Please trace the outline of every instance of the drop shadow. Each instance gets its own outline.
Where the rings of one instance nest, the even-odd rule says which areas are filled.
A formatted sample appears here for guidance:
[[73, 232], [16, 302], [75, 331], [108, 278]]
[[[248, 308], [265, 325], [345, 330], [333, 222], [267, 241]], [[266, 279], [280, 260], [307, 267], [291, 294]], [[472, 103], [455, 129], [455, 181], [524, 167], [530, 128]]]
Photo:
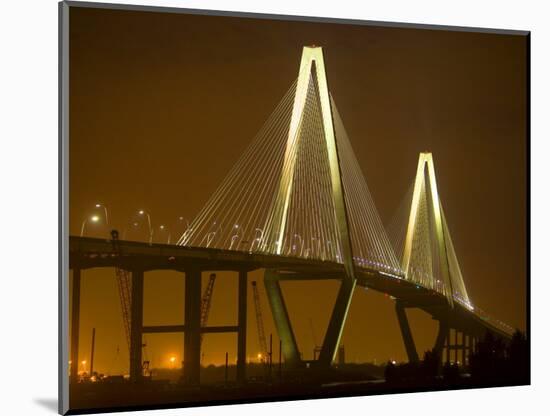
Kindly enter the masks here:
[[57, 414], [58, 410], [58, 399], [56, 398], [34, 398], [34, 402], [40, 405], [44, 408], [48, 410]]

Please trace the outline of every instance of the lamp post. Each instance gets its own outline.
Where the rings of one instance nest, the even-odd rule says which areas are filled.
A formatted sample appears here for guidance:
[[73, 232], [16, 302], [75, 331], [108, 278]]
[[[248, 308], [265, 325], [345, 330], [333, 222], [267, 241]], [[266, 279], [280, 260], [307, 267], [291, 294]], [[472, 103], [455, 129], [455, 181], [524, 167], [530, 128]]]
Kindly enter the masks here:
[[316, 252], [315, 246], [315, 242], [316, 238], [315, 237], [311, 237], [311, 250], [313, 253], [314, 258], [315, 256], [320, 257], [318, 251]]
[[229, 248], [229, 250], [231, 250], [235, 241], [235, 240], [239, 238], [239, 225], [237, 224], [236, 223], [233, 227], [234, 231], [235, 229], [235, 234], [232, 236], [230, 241], [231, 241]]
[[[254, 248], [254, 243], [257, 242], [257, 250], [261, 250], [261, 244], [263, 240], [263, 235], [264, 233], [263, 229], [259, 228], [255, 228], [255, 233], [254, 238], [251, 245], [249, 252], [252, 253]], [[260, 236], [258, 238], [258, 231]]]
[[189, 234], [191, 231], [190, 223], [189, 222], [185, 217], [181, 216], [178, 219], [177, 231], [179, 235], [179, 230], [181, 229], [179, 225], [181, 223], [185, 223], [186, 227], [182, 234], [177, 241], [176, 244], [185, 246], [187, 243], [189, 238]]
[[89, 220], [95, 223], [96, 223], [99, 221], [99, 217], [96, 215], [95, 215], [88, 218], [84, 219], [83, 223], [82, 221], [80, 236], [82, 237], [84, 234], [85, 228]]
[[106, 225], [109, 226], [109, 218], [108, 211], [107, 207], [103, 204], [99, 203], [97, 203], [96, 202], [95, 207], [99, 209], [102, 208], [103, 208], [104, 212]]
[[206, 243], [206, 247], [208, 248], [213, 240], [216, 234], [216, 231], [215, 231], [207, 234]]
[[190, 223], [189, 222], [185, 217], [181, 216], [178, 219], [179, 222], [185, 222], [187, 226], [187, 230], [190, 226]]
[[149, 230], [149, 242], [151, 245], [153, 236], [153, 231], [151, 222], [151, 218], [149, 213], [143, 210], [141, 210], [137, 213], [142, 216], [144, 216], [144, 214], [147, 218]]
[[[128, 227], [126, 227], [123, 229], [122, 236], [122, 240], [125, 240], [128, 229]], [[132, 227], [132, 226], [137, 228], [139, 225], [139, 223], [137, 222], [133, 222], [130, 227], [131, 229]]]
[[160, 225], [159, 228], [162, 231], [164, 231], [168, 233], [167, 242], [167, 244], [170, 244], [171, 238], [171, 234], [168, 229], [164, 225]]
[[236, 234], [234, 235], [233, 235], [231, 239], [231, 243], [229, 247], [229, 250], [232, 250], [233, 245], [235, 241], [235, 240], [239, 238], [239, 236], [240, 235]]
[[300, 234], [294, 234], [294, 238], [299, 238], [300, 244], [300, 254], [298, 255], [302, 256], [304, 246], [304, 242]]

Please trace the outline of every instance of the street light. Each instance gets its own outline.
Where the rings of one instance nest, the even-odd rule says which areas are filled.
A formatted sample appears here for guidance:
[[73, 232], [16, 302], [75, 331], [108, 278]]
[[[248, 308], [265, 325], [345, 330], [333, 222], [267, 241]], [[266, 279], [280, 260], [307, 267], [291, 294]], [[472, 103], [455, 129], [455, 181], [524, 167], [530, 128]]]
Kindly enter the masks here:
[[[190, 234], [192, 231], [189, 220], [182, 216], [179, 216], [178, 221], [179, 219], [179, 223], [183, 223], [184, 222], [186, 223], [186, 227], [183, 233], [179, 238], [176, 243], [177, 245], [181, 245], [185, 246], [187, 244], [190, 237]], [[178, 224], [178, 234], [180, 229]]]
[[82, 221], [80, 236], [82, 237], [84, 234], [85, 227], [89, 220], [95, 223], [99, 222], [99, 220], [100, 218], [96, 215], [91, 216], [91, 217], [84, 219], [83, 223]]
[[304, 246], [304, 242], [300, 234], [294, 234], [294, 238], [299, 238], [300, 242], [300, 254], [298, 255], [302, 256]]
[[167, 240], [167, 244], [170, 244], [171, 238], [171, 234], [168, 230], [164, 225], [160, 225], [159, 228], [162, 231], [166, 231], [168, 234]]
[[[264, 232], [263, 229], [259, 228], [255, 228], [255, 233], [254, 238], [251, 245], [249, 252], [251, 253], [253, 252], [254, 244], [255, 242], [259, 243], [257, 245], [257, 249], [260, 250], [261, 250], [260, 244], [261, 244], [263, 240], [263, 236]], [[260, 234], [259, 238], [258, 236], [258, 231]]]
[[149, 213], [143, 210], [141, 210], [137, 213], [142, 216], [145, 215], [147, 216], [149, 231], [149, 242], [151, 245], [153, 236], [153, 231], [151, 223], [151, 218]]
[[239, 238], [239, 236], [240, 235], [236, 234], [234, 235], [233, 235], [231, 239], [231, 243], [229, 247], [229, 250], [232, 250], [233, 245], [235, 241], [235, 240]]
[[212, 241], [216, 234], [216, 231], [215, 231], [207, 234], [206, 238], [207, 240], [206, 245], [207, 249], [210, 245]]
[[103, 208], [105, 216], [105, 221], [107, 226], [109, 226], [109, 219], [107, 207], [103, 204], [99, 203], [97, 203], [96, 202], [95, 207], [99, 209], [99, 208]]
[[185, 222], [187, 226], [188, 229], [190, 227], [190, 223], [189, 222], [185, 217], [181, 216], [177, 219], [181, 222]]

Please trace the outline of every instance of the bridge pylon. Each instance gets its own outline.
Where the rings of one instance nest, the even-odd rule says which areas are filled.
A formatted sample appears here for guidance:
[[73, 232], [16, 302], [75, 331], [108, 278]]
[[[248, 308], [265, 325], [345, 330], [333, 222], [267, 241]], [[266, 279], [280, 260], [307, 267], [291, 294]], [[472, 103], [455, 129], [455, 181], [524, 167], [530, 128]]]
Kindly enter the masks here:
[[341, 170], [328, 85], [323, 56], [322, 47], [304, 47], [301, 62], [289, 129], [280, 181], [272, 210], [273, 215], [269, 223], [267, 235], [275, 236], [275, 253], [281, 256], [295, 171], [299, 150], [299, 141], [303, 140], [302, 127], [310, 83], [313, 83], [317, 93], [321, 112], [322, 126], [328, 157], [335, 220], [340, 239], [341, 255], [348, 279], [354, 280], [355, 276], [348, 216], [344, 194], [344, 189]]
[[437, 185], [433, 158], [431, 152], [420, 153], [414, 185], [402, 256], [401, 269], [405, 274], [405, 278], [427, 288], [435, 290], [445, 296], [450, 306], [453, 307], [456, 300], [471, 309], [470, 304], [443, 210]]
[[[335, 357], [356, 282], [350, 230], [340, 163], [339, 152], [333, 118], [333, 112], [323, 56], [322, 47], [304, 47], [303, 50], [287, 140], [281, 177], [273, 205], [272, 214], [266, 235], [274, 237], [276, 254], [281, 255], [283, 246], [294, 176], [299, 155], [299, 141], [303, 139], [302, 129], [306, 111], [308, 96], [313, 86], [320, 107], [322, 131], [327, 152], [335, 223], [339, 241], [335, 242], [340, 249], [339, 260], [343, 263], [345, 271], [319, 357], [319, 364], [329, 366]], [[283, 355], [287, 364], [299, 363], [300, 359], [295, 339], [279, 285], [279, 278], [276, 271], [267, 271], [265, 277], [266, 289], [277, 329], [283, 344]]]

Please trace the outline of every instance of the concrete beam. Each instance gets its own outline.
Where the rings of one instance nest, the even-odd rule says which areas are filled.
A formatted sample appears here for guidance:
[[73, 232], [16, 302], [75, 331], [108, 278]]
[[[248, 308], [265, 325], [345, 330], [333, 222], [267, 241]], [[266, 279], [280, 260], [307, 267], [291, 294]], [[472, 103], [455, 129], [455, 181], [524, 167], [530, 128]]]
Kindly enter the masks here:
[[[201, 329], [201, 333], [205, 334], [206, 333], [223, 333], [240, 332], [240, 326], [208, 326], [206, 327], [202, 327]], [[246, 332], [242, 335], [246, 338]], [[246, 353], [244, 355], [246, 358]]]
[[450, 327], [447, 328], [446, 343], [447, 347], [446, 352], [446, 363], [450, 363], [451, 359], [450, 355], [451, 347], [450, 349], [451, 337], [451, 331]]
[[473, 345], [474, 340], [473, 336], [470, 334], [469, 333], [468, 340], [468, 358], [467, 356], [468, 362], [468, 366], [470, 363], [470, 358], [471, 356], [474, 352], [474, 343]]
[[142, 333], [174, 333], [185, 332], [185, 325], [159, 325], [157, 326], [144, 326], [142, 329]]
[[132, 270], [132, 276], [131, 299], [131, 315], [130, 338], [130, 380], [133, 382], [138, 382], [142, 380], [142, 349], [143, 345], [142, 338], [143, 316], [143, 304], [144, 272], [141, 270]]
[[[186, 331], [185, 325], [157, 325], [155, 326], [144, 326], [142, 329], [142, 333], [182, 333]], [[202, 334], [209, 333], [225, 333], [238, 332], [240, 327], [233, 325], [227, 325], [225, 326], [213, 326], [201, 327], [200, 331]]]
[[245, 270], [239, 271], [238, 294], [238, 337], [237, 360], [237, 381], [243, 383], [246, 379], [246, 340], [247, 318], [247, 293], [248, 285], [247, 272]]
[[462, 365], [466, 366], [466, 351], [467, 347], [466, 338], [466, 333], [463, 332], [462, 335], [461, 343], [462, 353], [462, 357], [461, 361]]
[[285, 273], [278, 270], [277, 276], [277, 280], [280, 281], [288, 280], [291, 281], [304, 281], [315, 280], [319, 281], [330, 280], [340, 280], [342, 277], [342, 271], [328, 272], [322, 274], [303, 272], [299, 272]]
[[201, 328], [200, 324], [201, 306], [201, 270], [195, 267], [191, 267], [185, 270], [185, 323], [184, 325], [186, 330], [184, 334], [184, 365], [183, 372], [184, 380], [190, 384], [200, 384], [200, 354], [201, 340], [200, 333]]
[[444, 346], [445, 346], [445, 342], [448, 332], [448, 325], [446, 321], [440, 319], [439, 323], [439, 327], [437, 336], [435, 342], [434, 349], [439, 355], [441, 360]]
[[460, 349], [460, 345], [458, 342], [458, 329], [455, 329], [455, 364], [459, 361], [458, 358], [458, 350]]

